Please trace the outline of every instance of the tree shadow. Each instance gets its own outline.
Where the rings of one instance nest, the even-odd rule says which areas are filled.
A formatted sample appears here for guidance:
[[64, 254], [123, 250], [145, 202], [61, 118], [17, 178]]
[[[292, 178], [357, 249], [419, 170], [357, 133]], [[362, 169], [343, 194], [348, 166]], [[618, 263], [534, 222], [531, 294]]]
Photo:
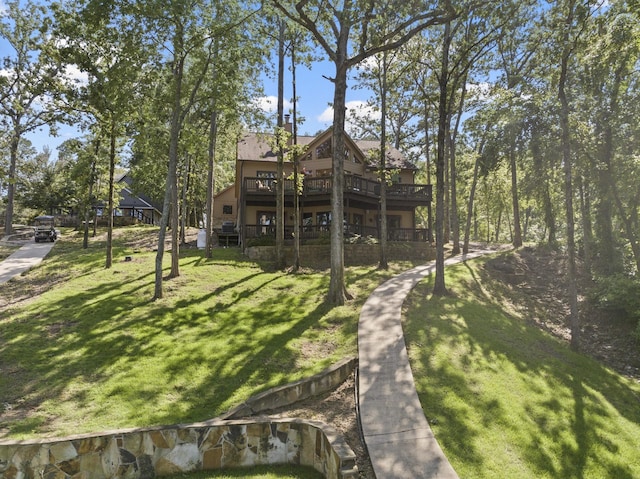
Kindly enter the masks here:
[[[505, 312], [498, 303], [508, 298], [505, 290], [494, 296], [494, 290], [487, 288], [488, 278], [480, 279], [478, 271], [466, 262], [464, 267], [472, 279], [463, 286], [474, 295], [471, 302], [454, 297], [432, 298], [427, 283], [419, 284], [410, 297], [410, 305], [405, 326], [410, 337], [419, 339], [410, 345], [417, 360], [421, 399], [427, 416], [432, 403], [449, 405], [438, 418], [437, 437], [446, 447], [447, 453], [473, 471], [485, 461], [474, 449], [473, 444], [481, 434], [480, 427], [498, 425], [504, 433], [504, 448], [524, 462], [532, 477], [566, 477], [585, 478], [591, 464], [597, 464], [604, 477], [632, 478], [632, 468], [616, 455], [622, 444], [632, 444], [636, 440], [610, 428], [616, 415], [631, 423], [640, 424], [637, 392], [620, 376], [587, 357], [575, 353], [566, 345], [514, 315]], [[501, 382], [502, 367], [514, 368], [521, 378], [526, 378], [527, 398], [513, 398], [514, 403], [510, 405], [507, 398], [493, 398], [489, 391], [478, 390], [474, 378], [489, 373]], [[506, 412], [517, 403], [523, 403], [523, 416], [533, 423], [534, 434], [527, 438], [525, 430], [517, 430]], [[441, 344], [453, 351], [461, 351], [460, 355], [449, 362], [436, 363], [433, 358], [434, 348]], [[444, 317], [429, 316], [430, 310], [443, 311]], [[451, 394], [465, 400], [459, 401], [451, 400]], [[571, 418], [569, 425], [562, 421], [567, 417]]]

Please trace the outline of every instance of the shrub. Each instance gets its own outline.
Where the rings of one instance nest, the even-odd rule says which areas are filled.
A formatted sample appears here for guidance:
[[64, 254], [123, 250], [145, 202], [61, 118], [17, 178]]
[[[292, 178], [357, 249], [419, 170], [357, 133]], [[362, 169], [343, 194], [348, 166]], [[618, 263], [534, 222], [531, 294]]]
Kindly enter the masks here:
[[640, 337], [640, 281], [638, 278], [622, 274], [614, 275], [597, 279], [596, 285], [591, 291], [589, 295], [590, 301], [600, 308], [619, 313], [624, 317], [631, 320], [639, 321], [638, 328], [638, 333]]

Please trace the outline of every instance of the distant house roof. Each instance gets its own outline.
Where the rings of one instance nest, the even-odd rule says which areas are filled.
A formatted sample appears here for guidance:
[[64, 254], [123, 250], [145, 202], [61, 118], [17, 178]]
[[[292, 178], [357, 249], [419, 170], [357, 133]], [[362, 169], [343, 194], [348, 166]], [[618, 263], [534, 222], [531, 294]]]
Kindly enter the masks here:
[[[131, 186], [133, 181], [127, 172], [113, 178], [116, 183], [124, 183], [125, 185], [119, 193], [120, 199], [118, 204], [118, 208], [123, 209], [154, 210], [159, 213], [161, 213], [162, 208], [145, 195], [143, 194], [138, 194], [133, 192]], [[105, 206], [104, 202], [100, 202], [97, 206]]]
[[117, 182], [123, 182], [127, 185], [122, 190], [120, 194], [121, 198], [119, 205], [120, 208], [152, 209], [160, 212], [162, 208], [156, 204], [148, 197], [142, 193], [134, 193], [132, 189], [133, 180], [126, 172]]
[[[261, 133], [246, 133], [238, 143], [238, 159], [242, 160], [261, 161], [272, 162], [277, 160], [277, 154], [273, 151], [269, 142], [273, 135]], [[405, 159], [403, 154], [394, 147], [387, 147], [387, 168], [398, 168], [412, 170], [418, 169], [414, 164]], [[380, 142], [376, 140], [352, 140], [350, 136], [345, 133], [347, 141], [352, 143], [355, 146], [367, 157], [369, 151], [380, 147]], [[307, 146], [312, 144], [321, 137], [325, 137], [329, 130], [328, 130], [316, 136], [298, 136], [297, 139], [299, 145]]]

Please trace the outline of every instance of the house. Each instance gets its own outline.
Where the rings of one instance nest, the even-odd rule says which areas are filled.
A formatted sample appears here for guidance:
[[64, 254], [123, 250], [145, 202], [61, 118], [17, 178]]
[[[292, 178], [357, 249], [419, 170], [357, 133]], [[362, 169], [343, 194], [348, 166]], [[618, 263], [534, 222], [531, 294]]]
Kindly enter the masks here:
[[[275, 237], [276, 203], [275, 182], [277, 167], [277, 157], [270, 144], [269, 135], [248, 133], [238, 141], [235, 184], [218, 194], [214, 201], [214, 227], [222, 234], [221, 225], [233, 222], [241, 243], [245, 244], [253, 238], [268, 236]], [[346, 157], [344, 165], [344, 235], [380, 236], [380, 183], [378, 179], [376, 162], [369, 159], [369, 153], [379, 147], [379, 141], [356, 141], [346, 135]], [[303, 178], [302, 192], [299, 197], [302, 241], [327, 235], [331, 221], [332, 157], [332, 135], [330, 129], [318, 135], [298, 137], [298, 144], [307, 147], [299, 162], [299, 171]], [[416, 208], [431, 204], [431, 185], [415, 184], [416, 166], [407, 161], [398, 150], [389, 147], [385, 164], [393, 172], [392, 183], [387, 189], [387, 210], [388, 240], [393, 241], [428, 241], [428, 229], [417, 227]], [[294, 201], [293, 162], [285, 162], [285, 237], [290, 239], [293, 233]], [[286, 128], [290, 131], [291, 125], [287, 120]]]
[[[118, 223], [141, 223], [155, 225], [159, 224], [162, 214], [160, 205], [155, 205], [153, 201], [143, 194], [134, 192], [132, 188], [132, 179], [128, 173], [125, 173], [115, 180], [119, 187], [119, 198], [115, 198], [115, 203], [114, 218], [122, 218], [117, 220]], [[106, 209], [106, 204], [101, 203], [94, 206], [98, 220], [103, 217]]]

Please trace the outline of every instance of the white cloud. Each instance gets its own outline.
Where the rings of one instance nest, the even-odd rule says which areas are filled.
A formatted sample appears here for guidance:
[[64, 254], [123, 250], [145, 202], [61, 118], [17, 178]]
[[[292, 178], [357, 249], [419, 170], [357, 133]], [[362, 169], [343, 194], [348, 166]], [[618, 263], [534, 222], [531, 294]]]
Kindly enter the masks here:
[[[376, 110], [364, 101], [360, 100], [354, 100], [346, 103], [346, 113], [345, 130], [353, 136], [359, 136], [360, 130], [354, 121], [354, 118], [367, 120], [370, 122], [380, 121], [381, 115], [380, 111]], [[322, 112], [317, 121], [327, 124], [327, 126], [333, 122], [333, 107], [329, 107]]]
[[84, 84], [88, 84], [88, 74], [82, 71], [75, 65], [67, 65], [65, 70], [64, 77], [68, 80], [77, 83]]
[[[268, 96], [260, 97], [254, 100], [254, 103], [262, 110], [266, 112], [273, 112], [277, 111], [277, 97], [272, 95]], [[290, 110], [294, 107], [291, 102], [285, 99], [284, 102], [284, 110], [286, 114]]]

